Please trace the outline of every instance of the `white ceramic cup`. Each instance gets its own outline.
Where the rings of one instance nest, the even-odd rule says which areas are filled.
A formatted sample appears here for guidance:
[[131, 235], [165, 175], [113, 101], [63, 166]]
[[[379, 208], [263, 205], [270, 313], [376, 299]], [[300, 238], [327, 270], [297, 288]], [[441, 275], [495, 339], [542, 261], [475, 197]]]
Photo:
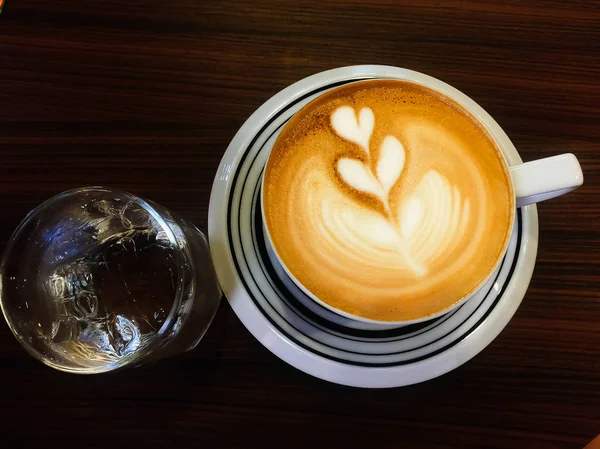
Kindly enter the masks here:
[[[369, 79], [391, 79], [407, 81], [433, 89], [454, 100], [471, 113], [486, 129], [493, 138], [503, 154], [503, 162], [510, 171], [517, 207], [522, 207], [562, 195], [582, 185], [583, 175], [579, 162], [573, 154], [568, 153], [524, 163], [511, 164], [509, 162], [516, 151], [512, 143], [504, 131], [488, 113], [468, 96], [442, 81], [421, 73], [401, 68], [386, 66], [356, 66], [356, 73], [372, 73]], [[447, 313], [475, 296], [487, 286], [497, 271], [508, 246], [508, 240], [495, 266], [484, 281], [462, 300], [435, 314], [411, 320], [399, 321], [380, 321], [357, 316], [336, 308], [321, 300], [295, 278], [275, 249], [266, 224], [263, 205], [264, 195], [261, 195], [261, 208], [265, 241], [270, 259], [279, 277], [296, 299], [319, 316], [344, 326], [367, 330], [395, 328], [432, 319]], [[327, 81], [328, 71], [321, 74], [322, 81]], [[274, 145], [277, 136], [274, 136], [269, 144]], [[345, 81], [331, 78], [330, 82]], [[511, 233], [514, 226], [515, 214], [511, 226]], [[347, 77], [346, 81], [352, 81], [354, 77]], [[266, 191], [263, 184], [262, 192]]]

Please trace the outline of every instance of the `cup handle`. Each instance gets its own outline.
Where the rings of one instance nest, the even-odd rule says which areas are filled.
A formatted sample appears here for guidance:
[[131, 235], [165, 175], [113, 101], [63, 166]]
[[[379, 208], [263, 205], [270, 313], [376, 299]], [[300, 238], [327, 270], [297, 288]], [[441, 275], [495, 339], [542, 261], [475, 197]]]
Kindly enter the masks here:
[[537, 160], [510, 167], [510, 171], [516, 197], [516, 206], [520, 207], [539, 202], [562, 195], [577, 188], [583, 184], [583, 174], [578, 160], [573, 154], [568, 153]]

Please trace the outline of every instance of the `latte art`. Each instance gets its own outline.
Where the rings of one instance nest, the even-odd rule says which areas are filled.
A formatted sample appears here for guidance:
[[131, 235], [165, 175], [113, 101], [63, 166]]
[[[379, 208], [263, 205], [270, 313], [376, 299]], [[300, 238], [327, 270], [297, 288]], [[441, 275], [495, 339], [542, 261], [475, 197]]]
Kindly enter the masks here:
[[[447, 179], [434, 170], [427, 171], [413, 194], [400, 203], [397, 211], [392, 211], [389, 202], [389, 193], [402, 173], [406, 159], [404, 147], [393, 135], [385, 136], [381, 145], [375, 173], [371, 169], [370, 140], [374, 125], [374, 114], [370, 108], [361, 108], [358, 123], [350, 106], [342, 106], [333, 112], [331, 120], [332, 126], [338, 135], [352, 142], [359, 144], [366, 154], [366, 162], [349, 158], [340, 158], [337, 163], [337, 169], [341, 179], [356, 190], [376, 196], [381, 202], [385, 213], [380, 222], [365, 230], [371, 236], [376, 234], [388, 236], [390, 249], [396, 247], [408, 267], [418, 276], [424, 276], [428, 271], [426, 263], [438, 254], [448, 250], [464, 231], [469, 219], [470, 208], [468, 200], [463, 201], [459, 189], [455, 186], [451, 186]], [[423, 235], [429, 236], [427, 242], [421, 242]]]
[[486, 131], [462, 108], [440, 94], [423, 87], [401, 81], [368, 81], [345, 86], [322, 96], [307, 106], [290, 121], [276, 142], [265, 172], [263, 204], [267, 230], [277, 254], [297, 282], [326, 304], [354, 315], [384, 321], [397, 321], [426, 317], [447, 308], [477, 288], [493, 269], [507, 244], [514, 211], [514, 199], [509, 177], [498, 150]]

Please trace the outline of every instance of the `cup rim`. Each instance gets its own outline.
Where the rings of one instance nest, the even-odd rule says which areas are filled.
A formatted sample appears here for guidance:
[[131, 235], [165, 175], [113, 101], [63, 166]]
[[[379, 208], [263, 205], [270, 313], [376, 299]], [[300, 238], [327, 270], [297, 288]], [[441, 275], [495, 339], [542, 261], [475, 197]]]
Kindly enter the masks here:
[[[359, 83], [374, 80], [390, 80], [405, 81], [423, 86], [436, 91], [456, 102], [474, 117], [477, 121], [491, 136], [498, 148], [505, 169], [508, 174], [511, 166], [522, 162], [514, 145], [502, 128], [482, 107], [464, 93], [450, 85], [434, 77], [413, 70], [391, 66], [377, 65], [361, 65], [337, 68], [315, 74], [300, 81], [301, 83], [320, 82], [353, 81]], [[461, 305], [477, 293], [496, 271], [506, 253], [514, 228], [516, 213], [516, 200], [509, 227], [502, 249], [495, 263], [486, 277], [467, 294], [463, 297], [440, 311], [426, 316], [408, 320], [392, 321], [377, 320], [356, 315], [334, 307], [319, 298], [302, 284], [287, 267], [275, 247], [269, 231], [264, 211], [265, 171], [261, 177], [260, 211], [267, 244], [273, 249], [273, 253], [285, 272], [296, 286], [309, 298], [334, 313], [353, 320], [369, 324], [391, 326], [401, 326], [418, 323], [434, 319], [446, 314]], [[332, 90], [339, 89], [344, 86], [339, 86], [325, 91], [305, 104], [296, 114], [318, 98]], [[508, 178], [513, 198], [515, 197], [514, 188], [510, 174]], [[266, 166], [271, 161], [272, 147], [266, 161]], [[369, 75], [371, 79], [364, 79]]]

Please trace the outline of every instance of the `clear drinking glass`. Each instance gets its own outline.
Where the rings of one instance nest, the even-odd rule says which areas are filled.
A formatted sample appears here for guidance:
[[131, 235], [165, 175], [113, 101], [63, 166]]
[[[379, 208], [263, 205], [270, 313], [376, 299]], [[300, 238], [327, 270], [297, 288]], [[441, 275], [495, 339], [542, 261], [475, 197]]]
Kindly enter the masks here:
[[53, 368], [74, 373], [100, 373], [127, 366], [141, 364], [194, 348], [207, 330], [217, 310], [221, 295], [205, 237], [194, 225], [178, 217], [161, 206], [123, 191], [100, 187], [86, 187], [62, 193], [46, 201], [31, 212], [17, 228], [9, 242], [0, 265], [0, 302], [5, 319], [19, 342], [35, 357]]

